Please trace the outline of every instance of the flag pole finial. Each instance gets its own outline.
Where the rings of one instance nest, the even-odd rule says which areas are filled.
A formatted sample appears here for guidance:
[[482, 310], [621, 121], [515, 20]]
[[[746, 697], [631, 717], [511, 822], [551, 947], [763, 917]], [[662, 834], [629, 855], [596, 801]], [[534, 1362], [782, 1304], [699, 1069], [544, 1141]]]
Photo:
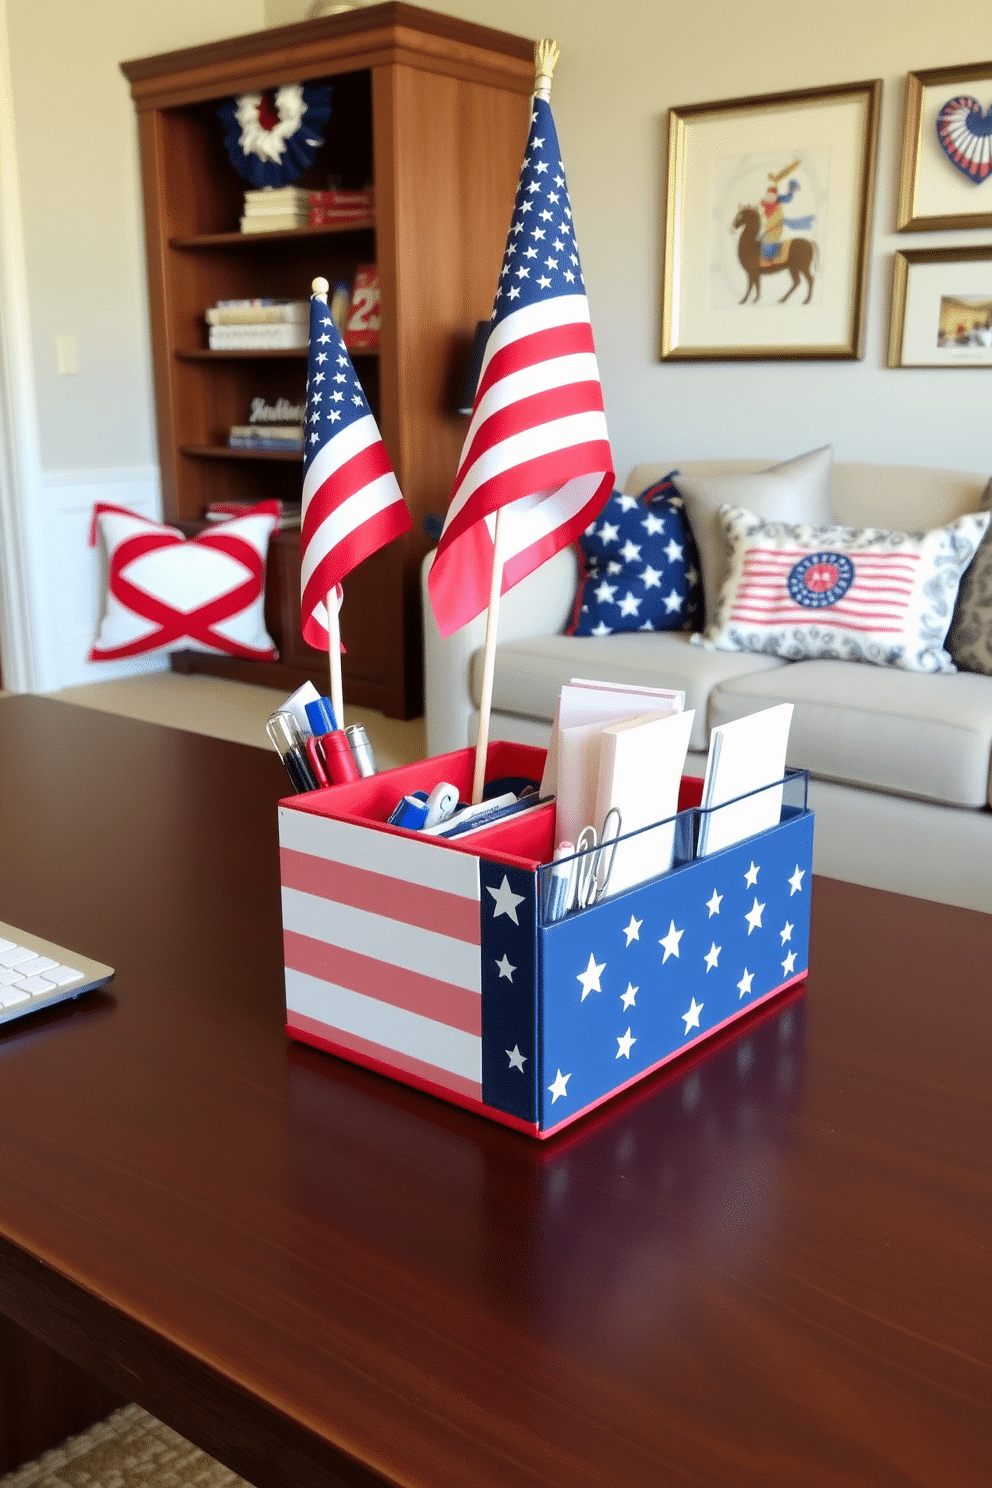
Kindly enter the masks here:
[[312, 294], [324, 297], [326, 302], [326, 296], [330, 288], [328, 279], [322, 277], [317, 277], [312, 280]]
[[549, 102], [554, 70], [560, 55], [560, 50], [556, 41], [546, 38], [535, 43], [535, 96]]

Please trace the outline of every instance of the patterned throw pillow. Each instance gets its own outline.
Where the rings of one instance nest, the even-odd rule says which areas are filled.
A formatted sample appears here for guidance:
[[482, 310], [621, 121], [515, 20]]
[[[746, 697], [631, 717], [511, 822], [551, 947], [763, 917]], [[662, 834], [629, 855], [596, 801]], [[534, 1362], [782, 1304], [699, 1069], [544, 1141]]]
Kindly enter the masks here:
[[727, 507], [720, 512], [729, 550], [728, 571], [713, 624], [693, 640], [709, 649], [764, 652], [793, 660], [825, 658], [864, 662], [921, 672], [955, 672], [955, 665], [943, 645], [951, 620], [961, 575], [972, 559], [989, 526], [990, 513], [969, 514], [943, 528], [920, 534], [832, 526], [823, 528], [763, 522], [746, 509]]
[[604, 636], [618, 632], [689, 629], [700, 608], [698, 560], [694, 541], [684, 517], [682, 500], [668, 475], [635, 497], [614, 492], [597, 519], [578, 540], [584, 568], [567, 634], [578, 636]]
[[228, 521], [187, 540], [182, 532], [115, 506], [99, 503], [95, 506], [89, 542], [95, 543], [98, 529], [107, 552], [107, 589], [98, 635], [88, 656], [90, 661], [110, 661], [145, 653], [183, 649], [228, 654], [246, 659], [275, 660], [278, 654], [264, 623], [265, 567], [269, 538], [278, 525], [278, 504], [273, 501], [258, 504], [250, 516]]
[[[972, 562], [963, 575], [953, 619], [947, 642], [947, 648], [959, 669], [992, 676], [992, 527], [990, 527]], [[992, 478], [984, 490], [980, 506], [981, 511], [992, 512]]]

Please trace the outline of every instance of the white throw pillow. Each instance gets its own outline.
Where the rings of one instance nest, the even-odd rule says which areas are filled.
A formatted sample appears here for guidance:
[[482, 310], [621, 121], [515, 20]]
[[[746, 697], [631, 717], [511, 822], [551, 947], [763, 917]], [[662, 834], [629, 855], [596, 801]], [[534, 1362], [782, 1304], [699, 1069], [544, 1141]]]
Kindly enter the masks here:
[[186, 649], [263, 661], [277, 660], [278, 652], [266, 629], [264, 617], [266, 559], [270, 536], [279, 526], [279, 510], [276, 501], [257, 503], [251, 515], [220, 523], [187, 540], [180, 530], [104, 502], [95, 505], [90, 537], [91, 546], [101, 534], [107, 557], [107, 581], [98, 633], [88, 657], [89, 661], [110, 661], [158, 651]]
[[914, 534], [878, 530], [765, 523], [748, 510], [727, 507], [719, 514], [729, 547], [729, 569], [712, 625], [691, 640], [713, 650], [762, 652], [793, 660], [824, 658], [863, 662], [920, 672], [954, 672], [956, 668], [943, 643], [950, 625], [961, 576], [986, 534], [992, 513], [969, 513], [945, 527]]
[[719, 515], [723, 506], [743, 507], [764, 520], [827, 526], [836, 521], [830, 494], [832, 449], [828, 446], [761, 471], [748, 474], [686, 475], [676, 471], [671, 479], [685, 502], [686, 513], [699, 553], [706, 623], [713, 620], [727, 569], [726, 543]]

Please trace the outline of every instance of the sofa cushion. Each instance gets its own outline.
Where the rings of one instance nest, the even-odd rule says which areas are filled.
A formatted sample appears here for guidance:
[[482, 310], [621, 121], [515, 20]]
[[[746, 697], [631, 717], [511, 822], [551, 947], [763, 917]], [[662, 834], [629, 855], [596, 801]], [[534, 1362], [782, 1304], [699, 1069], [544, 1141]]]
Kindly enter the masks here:
[[989, 767], [992, 748], [992, 684], [985, 678], [964, 673], [932, 675], [878, 669], [830, 659], [793, 663], [775, 671], [729, 679], [717, 685], [710, 694], [709, 727], [785, 702], [795, 703], [788, 762], [822, 778], [956, 806], [982, 807], [990, 801]]
[[636, 496], [615, 491], [599, 516], [578, 539], [585, 572], [580, 580], [568, 634], [582, 636], [604, 636], [621, 632], [678, 630], [692, 627], [701, 611], [701, 594], [696, 547], [684, 514], [683, 501], [668, 475]]
[[[605, 638], [558, 636], [535, 637], [501, 643], [497, 646], [492, 705], [496, 711], [552, 721], [561, 686], [575, 677], [685, 690], [685, 708], [697, 710], [689, 747], [704, 750], [708, 742], [706, 716], [708, 695], [714, 683], [786, 666], [775, 657], [700, 651], [689, 645], [689, 632], [676, 632], [627, 634]], [[478, 649], [472, 660], [472, 696], [476, 707], [480, 704], [483, 667], [483, 648]]]
[[826, 447], [759, 472], [713, 475], [697, 475], [675, 472], [674, 481], [685, 502], [687, 516], [699, 551], [706, 623], [711, 624], [727, 569], [726, 542], [718, 514], [724, 505], [743, 507], [762, 519], [823, 526], [835, 521], [830, 494], [832, 450]]
[[[992, 528], [990, 528], [962, 579], [947, 646], [956, 665], [964, 670], [992, 676]], [[982, 495], [981, 510], [992, 512], [992, 478]]]
[[761, 651], [793, 660], [827, 658], [925, 672], [953, 672], [955, 667], [943, 644], [952, 619], [961, 575], [971, 561], [989, 526], [989, 513], [972, 513], [925, 534], [763, 522], [746, 509], [729, 507], [719, 513], [729, 551], [727, 575], [715, 615], [698, 642], [708, 648]]

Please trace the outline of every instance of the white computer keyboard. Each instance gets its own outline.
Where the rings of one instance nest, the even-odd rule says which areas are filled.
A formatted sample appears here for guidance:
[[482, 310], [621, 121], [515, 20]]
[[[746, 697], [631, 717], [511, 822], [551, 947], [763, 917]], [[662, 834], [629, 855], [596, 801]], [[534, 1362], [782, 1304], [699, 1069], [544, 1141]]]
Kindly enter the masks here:
[[73, 952], [66, 948], [0, 921], [0, 1024], [106, 984], [114, 975], [113, 968]]

